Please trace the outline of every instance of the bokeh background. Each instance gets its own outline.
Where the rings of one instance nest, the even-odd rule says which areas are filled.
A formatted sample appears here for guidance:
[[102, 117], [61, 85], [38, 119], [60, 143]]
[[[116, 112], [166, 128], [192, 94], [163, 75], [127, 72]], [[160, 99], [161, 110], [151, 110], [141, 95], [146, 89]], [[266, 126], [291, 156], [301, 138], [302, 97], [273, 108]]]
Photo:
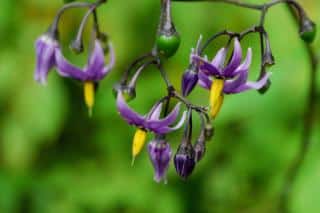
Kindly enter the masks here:
[[[216, 122], [216, 135], [209, 144], [205, 158], [198, 164], [192, 176], [186, 181], [181, 180], [175, 173], [173, 165], [169, 169], [168, 184], [158, 184], [153, 181], [153, 171], [146, 150], [136, 159], [135, 165], [131, 168], [131, 141], [135, 130], [121, 119], [116, 111], [115, 100], [111, 91], [113, 84], [120, 78], [121, 74], [134, 59], [150, 50], [153, 45], [159, 14], [159, 1], [149, 0], [112, 0], [99, 9], [99, 18], [103, 29], [109, 33], [115, 47], [117, 63], [113, 71], [100, 85], [92, 118], [89, 118], [83, 101], [81, 85], [69, 79], [63, 79], [54, 72], [50, 73], [47, 87], [39, 86], [32, 78], [35, 65], [34, 40], [47, 29], [59, 7], [63, 4], [62, 0], [1, 0], [0, 15], [0, 212], [70, 213], [77, 212], [153, 212], [157, 213], [202, 212], [247, 212], [252, 213], [275, 212], [285, 173], [298, 151], [303, 126], [302, 121], [309, 79], [309, 66], [305, 49], [297, 34], [298, 30], [285, 5], [274, 7], [267, 16], [266, 23], [277, 64], [272, 69], [272, 87], [264, 96], [252, 91], [227, 97], [223, 108]], [[181, 75], [188, 64], [190, 48], [194, 46], [200, 34], [207, 38], [212, 34], [223, 29], [240, 31], [256, 23], [259, 17], [257, 12], [219, 3], [174, 3], [172, 9], [176, 26], [182, 37], [181, 47], [176, 55], [167, 62], [166, 68], [174, 85], [179, 89]], [[318, 113], [309, 153], [294, 185], [290, 207], [292, 213], [320, 213], [320, 133]], [[165, 94], [165, 87], [156, 71], [151, 69], [138, 81], [137, 98], [131, 105], [140, 112], [146, 112], [154, 102]], [[84, 11], [69, 11], [64, 17], [61, 26], [61, 38], [70, 59], [84, 65], [84, 57], [73, 56], [67, 49], [68, 44], [74, 37]], [[254, 50], [254, 61], [251, 71], [251, 78], [256, 80], [259, 69], [259, 49], [257, 36], [250, 36], [242, 42], [244, 47], [252, 46]], [[320, 2], [316, 0], [300, 0], [302, 4], [316, 23], [320, 24]], [[207, 104], [208, 93], [198, 87], [190, 97], [195, 104]], [[180, 141], [181, 130], [169, 136], [170, 143], [175, 151]], [[218, 40], [207, 53], [211, 58], [224, 40]], [[319, 37], [314, 43], [315, 49], [319, 51], [320, 43]], [[317, 109], [319, 109], [319, 91], [318, 87]], [[265, 1], [253, 0], [252, 3], [260, 3]], [[316, 81], [320, 83], [319, 74]]]

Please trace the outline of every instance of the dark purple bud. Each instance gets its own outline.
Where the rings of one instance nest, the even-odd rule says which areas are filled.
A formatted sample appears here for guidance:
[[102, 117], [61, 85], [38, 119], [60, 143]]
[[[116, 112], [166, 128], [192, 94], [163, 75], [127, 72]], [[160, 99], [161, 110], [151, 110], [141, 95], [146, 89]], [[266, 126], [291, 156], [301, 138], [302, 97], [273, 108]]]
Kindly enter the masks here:
[[174, 163], [176, 170], [176, 171], [180, 177], [184, 178], [182, 179], [187, 179], [188, 176], [193, 172], [195, 165], [195, 155], [194, 150], [191, 144], [192, 143], [183, 143], [185, 142], [181, 143], [174, 158]]
[[149, 156], [154, 168], [155, 173], [154, 178], [155, 182], [159, 182], [163, 179], [166, 183], [166, 175], [171, 157], [171, 150], [170, 146], [166, 141], [162, 140], [154, 140], [150, 142], [148, 146]]
[[194, 88], [196, 85], [198, 81], [198, 74], [197, 74], [195, 66], [194, 67], [188, 68], [184, 73], [182, 79], [182, 86], [181, 91], [182, 89], [182, 95], [184, 96], [188, 96]]

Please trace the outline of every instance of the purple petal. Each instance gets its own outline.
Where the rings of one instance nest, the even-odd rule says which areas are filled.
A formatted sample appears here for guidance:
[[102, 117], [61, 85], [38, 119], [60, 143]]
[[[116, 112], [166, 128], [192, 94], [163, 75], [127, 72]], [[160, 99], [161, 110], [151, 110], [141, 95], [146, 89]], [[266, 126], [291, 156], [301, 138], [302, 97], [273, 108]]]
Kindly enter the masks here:
[[205, 59], [199, 56], [195, 55], [193, 55], [192, 58], [193, 62], [195, 62], [201, 71], [208, 75], [220, 76], [221, 74], [219, 70], [216, 66], [213, 65]]
[[248, 78], [248, 70], [244, 70], [237, 76], [238, 77], [232, 80], [229, 80], [225, 81], [225, 86], [224, 84], [223, 92], [227, 94], [232, 93], [233, 93], [234, 90], [241, 86], [245, 84]]
[[45, 35], [44, 35], [37, 39], [35, 46], [36, 50], [36, 59], [37, 59], [34, 78], [35, 78], [35, 80], [42, 84], [46, 84], [47, 80], [47, 76], [50, 70], [54, 67], [55, 63], [55, 56], [54, 58], [55, 51], [58, 46], [58, 42], [53, 39]]
[[150, 111], [148, 115], [147, 114], [147, 119], [153, 120], [157, 120], [161, 117], [160, 116], [162, 109], [162, 105], [164, 104], [160, 103], [157, 103]]
[[102, 78], [111, 71], [112, 67], [113, 68], [115, 64], [115, 55], [114, 51], [113, 46], [110, 42], [109, 44], [109, 56], [110, 54], [109, 64], [105, 66], [103, 70], [102, 71]]
[[213, 60], [212, 60], [211, 64], [218, 68], [222, 68], [224, 64], [226, 56], [227, 53], [226, 48], [221, 48], [217, 53]]
[[236, 37], [234, 40], [234, 49], [232, 57], [229, 63], [225, 68], [223, 72], [224, 75], [226, 76], [230, 76], [240, 64], [241, 63], [242, 55], [242, 51], [240, 43], [238, 39]]
[[74, 79], [82, 81], [86, 81], [88, 76], [87, 75], [87, 74], [77, 67], [68, 62], [66, 58], [63, 55], [59, 47], [55, 53], [55, 57], [59, 74], [65, 77], [69, 77]]
[[84, 70], [91, 76], [96, 76], [103, 71], [105, 63], [104, 54], [103, 48], [98, 40], [95, 40], [95, 43], [93, 51], [90, 55], [89, 58], [88, 63], [85, 69]]
[[246, 70], [247, 71], [249, 70], [252, 60], [252, 49], [250, 48], [249, 47], [247, 53], [246, 58], [242, 64], [237, 68], [233, 74], [235, 76], [240, 73]]
[[143, 128], [144, 121], [144, 117], [135, 112], [129, 107], [125, 101], [123, 96], [121, 92], [118, 92], [117, 99], [117, 108], [120, 114], [129, 124], [134, 125], [141, 127], [142, 126]]
[[267, 84], [268, 80], [272, 73], [266, 72], [264, 76], [262, 76], [262, 77], [259, 81], [255, 82], [248, 82], [242, 85], [230, 92], [231, 93], [238, 93], [243, 92], [247, 90], [253, 89], [258, 90], [260, 89]]
[[212, 80], [205, 74], [201, 72], [199, 72], [198, 75], [199, 79], [198, 84], [202, 87], [206, 89], [210, 90], [212, 84]]
[[[170, 113], [170, 114], [165, 117], [166, 118], [161, 119], [160, 120], [158, 115], [158, 118], [156, 114], [156, 116], [153, 116], [154, 112], [149, 119], [148, 117], [147, 119], [147, 128], [152, 129], [157, 129], [163, 127], [169, 126], [170, 125], [176, 120], [179, 113], [180, 108], [181, 104], [182, 103], [178, 103], [175, 107]], [[158, 112], [158, 110], [155, 111]], [[160, 116], [160, 113], [159, 114]]]
[[185, 111], [182, 116], [180, 120], [176, 125], [177, 126], [171, 127], [166, 126], [153, 129], [151, 130], [154, 132], [158, 134], [166, 134], [170, 132], [174, 131], [180, 128], [184, 124], [186, 117], [187, 112]]

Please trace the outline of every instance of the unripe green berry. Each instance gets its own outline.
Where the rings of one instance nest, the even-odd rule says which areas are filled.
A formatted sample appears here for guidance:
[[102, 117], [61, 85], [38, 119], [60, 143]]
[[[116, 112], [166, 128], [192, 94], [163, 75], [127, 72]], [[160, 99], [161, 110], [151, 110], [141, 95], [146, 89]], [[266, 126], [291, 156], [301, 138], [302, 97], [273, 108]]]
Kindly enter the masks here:
[[300, 36], [304, 41], [308, 43], [312, 43], [314, 41], [316, 34], [316, 27], [315, 23], [314, 23], [308, 18], [304, 18], [302, 21], [300, 28]]
[[174, 55], [179, 47], [180, 43], [180, 36], [176, 33], [172, 35], [167, 35], [163, 34], [158, 36], [156, 42], [158, 52], [168, 58]]

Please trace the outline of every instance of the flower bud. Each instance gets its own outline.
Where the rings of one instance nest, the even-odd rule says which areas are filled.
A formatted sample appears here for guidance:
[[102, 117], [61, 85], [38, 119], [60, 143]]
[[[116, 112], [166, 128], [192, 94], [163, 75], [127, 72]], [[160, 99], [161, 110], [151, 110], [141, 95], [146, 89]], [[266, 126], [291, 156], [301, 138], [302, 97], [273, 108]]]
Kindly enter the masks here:
[[198, 162], [204, 157], [206, 151], [206, 147], [205, 142], [204, 140], [198, 139], [194, 147], [195, 157], [195, 161]]
[[262, 65], [265, 66], [273, 66], [275, 63], [274, 57], [271, 52], [272, 51], [265, 51], [264, 56], [263, 54], [263, 58]]
[[193, 65], [192, 67], [187, 69], [184, 73], [182, 79], [182, 86], [181, 91], [182, 89], [182, 95], [184, 96], [188, 96], [194, 88], [196, 85], [198, 81], [198, 75], [195, 69], [196, 69]]
[[268, 36], [268, 35], [265, 31], [265, 36], [264, 34], [266, 47], [264, 50], [262, 62], [262, 66], [266, 67], [269, 66], [273, 66], [275, 63], [274, 57], [272, 53], [270, 42]]
[[207, 123], [205, 127], [204, 133], [206, 141], [207, 140], [211, 140], [214, 134], [214, 130], [213, 126], [209, 123]]
[[306, 15], [303, 15], [301, 18], [300, 24], [300, 28], [299, 32], [300, 36], [304, 41], [308, 43], [312, 43], [314, 41], [316, 34], [316, 27], [315, 23], [310, 20]]
[[148, 144], [148, 148], [149, 156], [154, 168], [155, 173], [154, 178], [155, 182], [159, 182], [163, 179], [166, 183], [166, 176], [167, 170], [168, 170], [172, 152], [170, 146], [166, 141], [162, 140], [153, 140]]
[[178, 174], [178, 175], [184, 179], [185, 179], [193, 172], [195, 165], [195, 155], [194, 150], [191, 144], [183, 142], [184, 143], [181, 143], [174, 158], [174, 163], [176, 171]]

